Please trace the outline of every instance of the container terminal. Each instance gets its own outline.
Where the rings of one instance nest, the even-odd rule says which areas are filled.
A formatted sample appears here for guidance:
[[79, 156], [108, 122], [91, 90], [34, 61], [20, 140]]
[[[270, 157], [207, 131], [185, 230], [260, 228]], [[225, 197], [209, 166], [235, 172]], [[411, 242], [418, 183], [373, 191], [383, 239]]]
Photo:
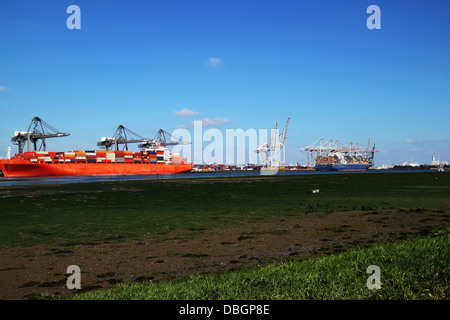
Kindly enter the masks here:
[[[16, 131], [11, 141], [18, 146], [19, 153], [9, 159], [0, 160], [0, 169], [5, 177], [44, 176], [79, 175], [133, 175], [156, 174], [171, 174], [191, 171], [193, 167], [184, 157], [168, 152], [166, 145], [181, 144], [187, 143], [182, 141], [168, 141], [167, 137], [173, 138], [161, 128], [154, 139], [146, 139], [121, 125], [117, 129], [113, 137], [102, 137], [97, 145], [101, 150], [76, 150], [64, 152], [52, 152], [46, 151], [46, 139], [60, 137], [67, 137], [69, 133], [62, 133], [38, 117], [34, 117], [27, 131]], [[140, 143], [140, 152], [128, 151], [128, 143]], [[27, 151], [23, 152], [26, 144]], [[30, 149], [33, 144], [33, 150]]]
[[[374, 167], [375, 143], [371, 147], [369, 139], [366, 147], [356, 143], [343, 143], [337, 140], [326, 140], [322, 138], [307, 147], [301, 148], [299, 152], [307, 152], [307, 162], [304, 166], [299, 163], [287, 164], [285, 156], [285, 142], [290, 118], [287, 119], [284, 129], [278, 134], [277, 122], [271, 140], [260, 146], [254, 151], [262, 155], [262, 164], [231, 165], [227, 164], [193, 164], [179, 154], [169, 152], [166, 146], [182, 144], [192, 144], [176, 138], [161, 128], [154, 138], [145, 138], [120, 124], [111, 137], [102, 137], [97, 144], [98, 150], [74, 150], [62, 152], [52, 152], [46, 150], [47, 139], [70, 136], [70, 134], [59, 131], [38, 117], [34, 117], [26, 131], [15, 131], [11, 141], [14, 145], [18, 145], [18, 153], [11, 157], [11, 150], [9, 146], [7, 159], [0, 159], [0, 174], [7, 177], [28, 176], [71, 175], [107, 175], [146, 174], [169, 174], [185, 172], [234, 172], [263, 171], [276, 166], [278, 171], [361, 171], [413, 167], [409, 163], [405, 163], [401, 166], [395, 165]], [[431, 166], [415, 164], [414, 167], [427, 168], [442, 171], [448, 166], [448, 162], [436, 160], [434, 154]], [[128, 150], [128, 144], [137, 143], [140, 151], [136, 152]]]
[[307, 152], [308, 162], [308, 167], [314, 166], [315, 170], [320, 171], [359, 171], [364, 172], [365, 170], [374, 168], [374, 155], [376, 151], [374, 143], [372, 148], [370, 148], [370, 138], [366, 148], [357, 143], [343, 143], [337, 140], [331, 140], [325, 141], [323, 137], [311, 145], [301, 149], [302, 152]]

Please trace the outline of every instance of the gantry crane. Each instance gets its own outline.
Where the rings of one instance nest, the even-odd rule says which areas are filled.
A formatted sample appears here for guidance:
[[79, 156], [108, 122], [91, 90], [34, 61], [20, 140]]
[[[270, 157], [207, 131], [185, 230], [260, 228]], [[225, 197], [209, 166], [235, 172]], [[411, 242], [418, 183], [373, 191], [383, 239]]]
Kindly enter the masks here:
[[152, 147], [158, 144], [165, 146], [169, 145], [184, 144], [190, 144], [190, 142], [185, 142], [175, 138], [169, 133], [161, 129], [157, 133], [154, 139], [148, 139], [143, 137], [127, 128], [122, 125], [119, 125], [114, 134], [113, 137], [102, 137], [101, 141], [96, 144], [101, 148], [108, 150], [114, 145], [115, 150], [119, 150], [119, 145], [124, 145], [123, 149], [128, 150], [128, 143], [141, 143], [137, 146], [141, 149]]
[[99, 148], [103, 148], [107, 150], [114, 146], [115, 151], [120, 149], [120, 145], [124, 145], [122, 149], [128, 150], [128, 143], [144, 143], [150, 140], [141, 136], [127, 128], [122, 125], [119, 125], [114, 134], [113, 137], [102, 137], [100, 142], [96, 143]]
[[[14, 136], [11, 141], [14, 145], [18, 145], [19, 154], [23, 153], [24, 144], [27, 143], [27, 151], [30, 152], [31, 142], [34, 147], [33, 151], [46, 151], [46, 139], [67, 136], [71, 135], [67, 133], [63, 133], [51, 126], [40, 118], [36, 116], [32, 120], [30, 125], [27, 131], [15, 131]], [[39, 147], [38, 149], [38, 141], [42, 141]]]
[[357, 155], [361, 155], [373, 161], [375, 152], [379, 152], [375, 148], [375, 143], [371, 149], [370, 146], [370, 138], [368, 139], [368, 143], [366, 149], [358, 143], [348, 142], [350, 143], [343, 143], [338, 140], [331, 140], [326, 141], [323, 137], [312, 144], [304, 148], [299, 149], [302, 152], [307, 152], [307, 157], [308, 167], [313, 167], [316, 158], [320, 156], [327, 156], [331, 154], [338, 153], [355, 156]]
[[181, 141], [183, 140], [178, 139], [162, 129], [159, 129], [153, 140], [150, 140], [139, 145], [140, 148], [146, 148], [157, 144], [165, 146], [172, 145], [187, 144], [191, 144], [191, 142]]
[[[278, 125], [275, 121], [275, 127], [270, 141], [263, 144], [257, 147], [256, 152], [258, 153], [262, 153], [263, 157], [262, 161], [264, 167], [278, 166], [281, 162], [285, 163], [286, 159], [285, 158], [285, 144], [289, 122], [291, 118], [288, 118], [285, 126], [283, 131], [278, 135]], [[283, 150], [283, 161], [280, 160], [280, 151]]]

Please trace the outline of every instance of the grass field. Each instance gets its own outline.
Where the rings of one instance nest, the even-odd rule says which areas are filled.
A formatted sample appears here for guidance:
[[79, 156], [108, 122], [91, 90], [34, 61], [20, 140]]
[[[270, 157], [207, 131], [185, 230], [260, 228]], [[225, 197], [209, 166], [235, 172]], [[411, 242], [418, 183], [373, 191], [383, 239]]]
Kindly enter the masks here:
[[[174, 230], [206, 231], [231, 223], [275, 220], [314, 212], [325, 213], [336, 211], [402, 209], [420, 210], [425, 209], [439, 210], [450, 206], [450, 175], [438, 173], [415, 173], [381, 174], [318, 175], [286, 176], [263, 178], [177, 180], [173, 181], [161, 180], [94, 183], [43, 186], [5, 187], [1, 189], [3, 196], [0, 200], [2, 211], [0, 215], [1, 223], [0, 248], [54, 243], [62, 244], [82, 242], [102, 241], [109, 238], [137, 239], [144, 234], [164, 235]], [[320, 194], [309, 194], [310, 189], [320, 189]]]
[[[76, 296], [75, 299], [104, 300], [112, 299], [133, 300], [153, 299], [158, 300], [201, 300], [205, 299], [222, 300], [268, 300], [281, 299], [285, 300], [376, 299], [412, 300], [421, 299], [447, 299], [450, 295], [449, 271], [450, 251], [450, 229], [448, 228], [432, 236], [407, 240], [403, 242], [379, 245], [364, 249], [353, 250], [344, 253], [301, 261], [290, 261], [266, 266], [255, 270], [192, 276], [180, 282], [130, 283], [120, 285], [110, 290], [101, 290]], [[375, 265], [380, 268], [380, 289], [368, 289], [367, 280], [372, 273], [367, 273], [367, 266]]]
[[[82, 269], [85, 290], [107, 288], [118, 282], [141, 282], [135, 279], [152, 279], [170, 286], [172, 280], [199, 273], [228, 274], [229, 269], [250, 270], [265, 266], [269, 269], [261, 269], [259, 277], [272, 270], [285, 270], [278, 275], [284, 279], [297, 266], [290, 261], [327, 256], [356, 249], [428, 236], [450, 225], [450, 174], [446, 172], [333, 174], [226, 178], [181, 179], [6, 187], [0, 187], [0, 254], [3, 264], [0, 274], [0, 296], [4, 298], [36, 298], [42, 293], [57, 296], [70, 296], [74, 293], [64, 288], [66, 266], [78, 263]], [[296, 293], [292, 296], [321, 299], [327, 297], [369, 297], [358, 292], [344, 295], [313, 290], [318, 294]], [[277, 292], [275, 282], [271, 287], [262, 279], [256, 290], [260, 296], [276, 298], [290, 298]], [[432, 291], [433, 297], [442, 298], [441, 292], [448, 297], [448, 287], [441, 283], [439, 289]], [[382, 293], [382, 298], [400, 297], [398, 292], [394, 294]], [[236, 291], [236, 297], [245, 298], [248, 293]], [[415, 298], [423, 296], [405, 294], [405, 297]], [[244, 271], [232, 277], [247, 276]], [[318, 194], [309, 193], [313, 189], [320, 189]], [[447, 272], [438, 276], [447, 280]], [[207, 278], [195, 282], [214, 281]], [[217, 293], [217, 297], [224, 298], [224, 293]], [[448, 270], [437, 264], [439, 270]]]

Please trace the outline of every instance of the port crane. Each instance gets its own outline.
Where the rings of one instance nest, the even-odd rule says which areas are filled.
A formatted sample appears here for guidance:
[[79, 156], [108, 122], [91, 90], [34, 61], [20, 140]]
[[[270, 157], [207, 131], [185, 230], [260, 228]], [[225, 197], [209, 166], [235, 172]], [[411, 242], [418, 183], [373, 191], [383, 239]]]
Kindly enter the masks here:
[[375, 143], [372, 149], [370, 147], [370, 137], [368, 141], [367, 147], [364, 147], [358, 143], [348, 142], [350, 143], [344, 143], [338, 140], [331, 140], [326, 141], [323, 137], [312, 144], [304, 148], [299, 149], [302, 152], [307, 152], [307, 157], [308, 167], [313, 167], [315, 160], [318, 156], [326, 156], [332, 153], [339, 153], [351, 155], [359, 154], [363, 155], [367, 158], [371, 158], [373, 162], [375, 152], [379, 152], [375, 150]]
[[145, 138], [125, 127], [123, 125], [119, 125], [114, 134], [113, 137], [102, 137], [101, 140], [97, 144], [98, 148], [103, 148], [109, 151], [113, 146], [116, 151], [120, 149], [119, 145], [124, 145], [122, 149], [128, 150], [128, 143], [140, 143], [145, 142], [150, 140]]
[[151, 146], [155, 144], [159, 144], [164, 146], [173, 145], [177, 145], [182, 144], [186, 145], [187, 144], [191, 144], [191, 142], [182, 141], [182, 140], [176, 138], [166, 131], [162, 129], [159, 129], [154, 139], [139, 145], [140, 148], [145, 148]]
[[[46, 151], [46, 139], [60, 137], [69, 136], [70, 134], [61, 132], [50, 125], [37, 116], [35, 116], [32, 120], [30, 125], [27, 131], [14, 131], [14, 137], [11, 138], [11, 142], [15, 145], [18, 145], [19, 154], [23, 153], [24, 145], [27, 142], [27, 151], [30, 152], [31, 143], [32, 143], [35, 151]], [[38, 144], [39, 140], [41, 143], [38, 149]]]
[[107, 150], [114, 146], [115, 150], [119, 150], [119, 145], [124, 145], [123, 149], [128, 150], [128, 143], [141, 143], [137, 146], [141, 149], [152, 147], [158, 144], [165, 146], [169, 145], [184, 144], [190, 144], [190, 142], [185, 142], [175, 138], [169, 133], [161, 129], [157, 133], [154, 139], [148, 139], [143, 137], [127, 128], [122, 125], [119, 125], [114, 134], [113, 137], [102, 137], [100, 142], [97, 143], [97, 147], [104, 148]]
[[280, 151], [283, 150], [283, 158], [282, 162], [285, 163], [286, 160], [285, 155], [285, 144], [290, 118], [288, 118], [285, 125], [284, 130], [278, 134], [278, 125], [275, 121], [275, 127], [272, 133], [273, 133], [270, 141], [263, 144], [257, 147], [256, 152], [262, 154], [263, 156], [262, 162], [264, 167], [268, 167], [279, 166], [281, 161], [280, 156]]

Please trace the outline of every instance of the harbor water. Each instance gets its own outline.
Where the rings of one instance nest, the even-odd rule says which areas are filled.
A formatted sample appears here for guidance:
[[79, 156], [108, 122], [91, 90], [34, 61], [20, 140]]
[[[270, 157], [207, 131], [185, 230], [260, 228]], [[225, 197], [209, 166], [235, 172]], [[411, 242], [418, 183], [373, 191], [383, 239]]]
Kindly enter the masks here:
[[[64, 184], [71, 183], [82, 183], [97, 182], [120, 181], [146, 180], [167, 179], [172, 179], [213, 178], [223, 178], [227, 177], [232, 178], [236, 177], [259, 176], [262, 174], [258, 171], [223, 171], [219, 172], [193, 172], [173, 174], [145, 175], [107, 175], [85, 176], [59, 176], [12, 178], [0, 177], [0, 187], [9, 186], [34, 185]], [[300, 170], [284, 171], [280, 171], [275, 175], [279, 176], [294, 175], [329, 174], [367, 174], [376, 173], [409, 172], [436, 172], [436, 170], [413, 168], [402, 168], [400, 169], [370, 170], [363, 172], [329, 171]]]

